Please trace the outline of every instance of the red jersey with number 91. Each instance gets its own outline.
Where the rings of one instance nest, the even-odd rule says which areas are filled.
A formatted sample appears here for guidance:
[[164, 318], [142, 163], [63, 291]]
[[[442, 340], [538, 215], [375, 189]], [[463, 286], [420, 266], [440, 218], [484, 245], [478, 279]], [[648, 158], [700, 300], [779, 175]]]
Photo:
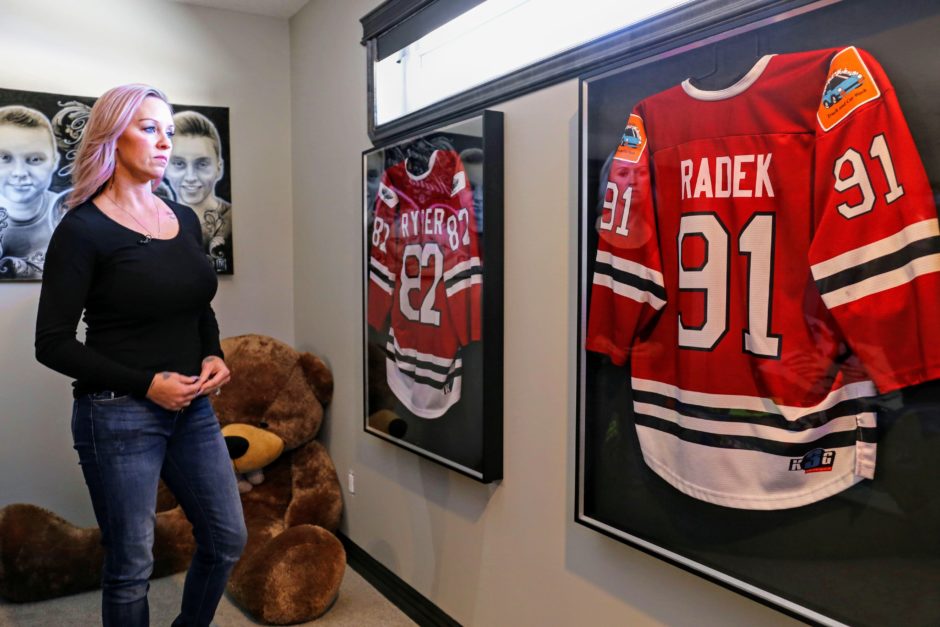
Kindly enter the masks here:
[[820, 500], [873, 475], [875, 466], [875, 419], [873, 395], [940, 377], [940, 235], [932, 190], [892, 88], [881, 67], [868, 53], [853, 47], [764, 57], [737, 85], [710, 93], [686, 83], [644, 100], [634, 109], [613, 160], [599, 225], [600, 236], [591, 296], [587, 349], [608, 354], [618, 365], [630, 359], [636, 427], [646, 463], [673, 486], [698, 499], [735, 508], [766, 509], [793, 507]]
[[472, 192], [461, 160], [456, 152], [439, 150], [432, 153], [426, 171], [419, 176], [408, 172], [405, 160], [385, 170], [380, 182], [371, 234], [369, 269], [368, 322], [376, 330], [389, 332], [385, 348], [387, 380], [399, 401], [418, 417], [439, 418], [460, 398], [462, 374], [460, 348], [481, 337], [480, 318], [482, 269], [479, 255]]

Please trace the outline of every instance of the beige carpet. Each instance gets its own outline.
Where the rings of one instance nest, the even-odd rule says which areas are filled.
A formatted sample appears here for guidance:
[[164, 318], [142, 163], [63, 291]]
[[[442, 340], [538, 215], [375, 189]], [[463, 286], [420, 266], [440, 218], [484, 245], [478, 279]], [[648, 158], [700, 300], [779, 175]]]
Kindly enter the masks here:
[[[357, 573], [347, 566], [339, 598], [329, 612], [318, 620], [301, 624], [316, 627], [408, 627], [416, 624], [380, 594]], [[0, 627], [92, 627], [100, 625], [100, 591], [91, 592], [32, 604], [12, 604], [0, 599]], [[185, 573], [180, 574], [152, 581], [149, 597], [152, 627], [168, 627], [177, 614]], [[259, 624], [238, 609], [227, 596], [222, 599], [213, 623], [213, 627], [230, 627], [253, 626]]]

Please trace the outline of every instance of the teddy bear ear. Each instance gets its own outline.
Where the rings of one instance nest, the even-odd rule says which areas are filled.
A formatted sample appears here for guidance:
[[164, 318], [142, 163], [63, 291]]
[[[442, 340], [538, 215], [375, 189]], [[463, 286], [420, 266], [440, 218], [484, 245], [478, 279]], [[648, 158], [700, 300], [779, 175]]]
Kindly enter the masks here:
[[307, 352], [302, 352], [300, 358], [300, 365], [308, 382], [312, 387], [321, 404], [325, 407], [330, 403], [332, 399], [334, 382], [332, 374], [329, 368], [322, 360], [311, 353]]

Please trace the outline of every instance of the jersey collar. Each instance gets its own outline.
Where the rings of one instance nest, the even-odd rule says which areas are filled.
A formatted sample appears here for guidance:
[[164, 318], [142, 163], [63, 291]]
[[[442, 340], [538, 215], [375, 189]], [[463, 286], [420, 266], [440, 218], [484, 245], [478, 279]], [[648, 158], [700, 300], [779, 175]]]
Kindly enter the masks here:
[[680, 84], [682, 88], [688, 96], [695, 99], [705, 101], [715, 101], [729, 99], [742, 93], [748, 89], [763, 73], [774, 54], [769, 54], [764, 56], [739, 80], [734, 84], [724, 89], [712, 91], [703, 90], [696, 87], [691, 84], [691, 79], [687, 79]]
[[428, 163], [427, 170], [423, 173], [419, 175], [415, 175], [410, 172], [406, 166], [405, 171], [409, 178], [414, 181], [419, 181], [424, 179], [428, 177], [433, 169], [439, 150], [434, 150], [429, 158]]

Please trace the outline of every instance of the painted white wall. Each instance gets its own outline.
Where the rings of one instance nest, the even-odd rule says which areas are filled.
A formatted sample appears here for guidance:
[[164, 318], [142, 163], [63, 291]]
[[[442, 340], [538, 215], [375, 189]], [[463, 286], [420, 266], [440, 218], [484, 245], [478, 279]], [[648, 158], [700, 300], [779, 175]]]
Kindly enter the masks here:
[[[290, 163], [290, 83], [289, 28], [286, 20], [151, 0], [86, 0], [66, 3], [53, 0], [3, 0], [0, 9], [0, 87], [94, 97], [119, 83], [144, 82], [158, 86], [179, 103], [230, 107], [231, 163], [227, 164], [233, 180], [235, 275], [222, 278], [214, 305], [224, 336], [257, 331], [294, 342], [292, 206]], [[92, 525], [94, 520], [70, 437], [71, 390], [68, 379], [39, 365], [33, 357], [33, 334], [40, 283], [0, 284], [0, 506], [15, 502], [30, 502], [47, 507], [79, 525]]]
[[356, 472], [356, 495], [347, 494], [343, 533], [464, 625], [794, 625], [792, 619], [573, 523], [574, 402], [577, 146], [577, 82], [570, 81], [495, 107], [505, 113], [505, 480], [486, 487], [363, 432], [361, 333], [361, 151], [371, 146], [366, 133], [365, 56], [358, 19], [379, 4], [376, 0], [353, 0], [342, 3], [314, 0], [291, 20], [291, 59], [295, 220], [295, 302], [297, 345], [326, 357], [335, 372], [336, 390], [325, 437], [344, 484], [348, 470]]

